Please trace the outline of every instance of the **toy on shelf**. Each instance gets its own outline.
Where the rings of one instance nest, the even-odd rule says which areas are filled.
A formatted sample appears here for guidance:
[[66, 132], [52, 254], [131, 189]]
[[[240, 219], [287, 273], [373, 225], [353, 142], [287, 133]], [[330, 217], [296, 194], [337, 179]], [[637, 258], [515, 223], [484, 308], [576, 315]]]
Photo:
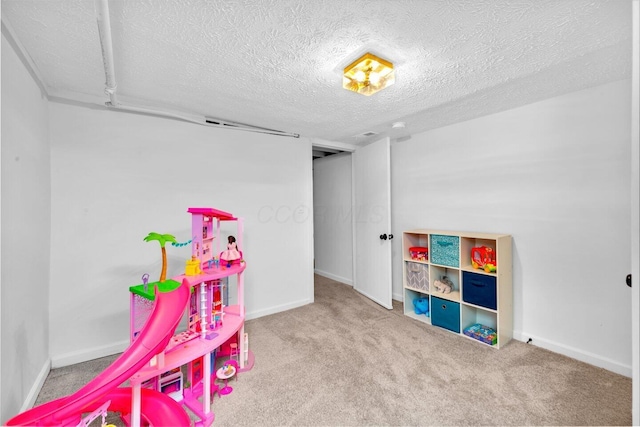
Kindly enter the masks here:
[[429, 317], [429, 302], [428, 298], [415, 298], [413, 301], [415, 314], [419, 315], [421, 314], [425, 314], [425, 316]]
[[446, 276], [441, 276], [443, 277], [439, 280], [435, 280], [434, 282], [434, 286], [435, 290], [442, 293], [447, 294], [451, 293], [454, 287], [453, 282]]
[[409, 249], [410, 255], [412, 260], [421, 261], [428, 261], [428, 248], [426, 247], [421, 247], [415, 246], [417, 247], [410, 247]]
[[493, 328], [480, 324], [474, 324], [464, 329], [463, 334], [470, 337], [490, 345], [497, 345], [497, 332]]
[[484, 246], [480, 246], [478, 247], [473, 247], [471, 250], [471, 263], [474, 269], [480, 268], [489, 273], [493, 273], [497, 272], [497, 266], [495, 252], [492, 248]]

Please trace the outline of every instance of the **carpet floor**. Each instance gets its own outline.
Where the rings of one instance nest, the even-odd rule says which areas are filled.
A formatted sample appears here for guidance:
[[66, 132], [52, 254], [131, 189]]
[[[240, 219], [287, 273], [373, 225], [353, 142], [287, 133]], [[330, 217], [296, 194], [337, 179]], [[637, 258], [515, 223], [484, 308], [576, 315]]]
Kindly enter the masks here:
[[[230, 383], [234, 389], [230, 395], [214, 398], [212, 406], [216, 426], [409, 426], [446, 425], [628, 425], [632, 424], [631, 379], [522, 342], [512, 341], [503, 348], [496, 350], [436, 327], [430, 326], [404, 316], [401, 303], [394, 301], [394, 310], [388, 310], [372, 302], [346, 285], [320, 276], [315, 276], [315, 303], [288, 311], [247, 321], [245, 325], [250, 347], [255, 356], [255, 367]], [[52, 370], [38, 398], [39, 404], [74, 392], [108, 366], [119, 355], [115, 355], [76, 365]], [[118, 425], [124, 425], [111, 413], [109, 420]]]

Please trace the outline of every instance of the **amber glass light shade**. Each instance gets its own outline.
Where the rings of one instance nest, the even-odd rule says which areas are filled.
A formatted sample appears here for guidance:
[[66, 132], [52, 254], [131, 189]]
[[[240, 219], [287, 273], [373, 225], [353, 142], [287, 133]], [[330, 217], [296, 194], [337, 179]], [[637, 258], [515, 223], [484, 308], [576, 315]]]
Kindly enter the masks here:
[[344, 69], [343, 82], [343, 88], [368, 96], [369, 96], [395, 83], [395, 78], [393, 64], [370, 53], [366, 53]]

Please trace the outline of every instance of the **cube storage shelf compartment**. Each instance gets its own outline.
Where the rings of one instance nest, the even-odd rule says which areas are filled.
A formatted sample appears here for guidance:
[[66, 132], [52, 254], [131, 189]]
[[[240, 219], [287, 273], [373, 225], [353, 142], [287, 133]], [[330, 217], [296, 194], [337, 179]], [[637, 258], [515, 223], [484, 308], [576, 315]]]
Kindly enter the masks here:
[[429, 291], [429, 274], [428, 270], [429, 266], [425, 264], [414, 262], [405, 262], [406, 272], [406, 281], [407, 287], [413, 289], [421, 291]]
[[406, 316], [425, 322], [429, 322], [431, 311], [430, 306], [428, 313], [417, 314], [415, 310], [414, 301], [417, 299], [425, 298], [429, 298], [428, 293], [424, 293], [406, 288], [404, 290], [404, 300], [403, 311]]
[[460, 304], [457, 302], [447, 300], [432, 296], [431, 300], [432, 312], [431, 319], [432, 317], [432, 325], [441, 327], [460, 334]]
[[451, 267], [458, 268], [460, 263], [460, 255], [459, 251], [460, 239], [458, 236], [441, 235], [437, 234], [432, 234], [429, 241], [431, 256], [431, 262], [434, 264], [438, 264]]
[[464, 271], [462, 273], [464, 287], [463, 300], [464, 302], [487, 308], [494, 310], [497, 310], [497, 296], [496, 277], [495, 277]]
[[[451, 331], [465, 338], [493, 348], [504, 347], [513, 337], [512, 254], [512, 240], [510, 235], [469, 232], [457, 232], [423, 229], [403, 231], [402, 245], [403, 255], [403, 280], [404, 314], [419, 321]], [[487, 272], [482, 269], [474, 269], [471, 257], [472, 249], [480, 246], [490, 248], [495, 254], [497, 268], [496, 272]], [[477, 324], [496, 330], [497, 342], [493, 345], [468, 336], [464, 334], [464, 329]], [[410, 251], [411, 247], [428, 247], [429, 259], [421, 262], [412, 259]], [[429, 315], [415, 313], [414, 299], [429, 298]], [[446, 287], [438, 286], [438, 281], [447, 283]]]

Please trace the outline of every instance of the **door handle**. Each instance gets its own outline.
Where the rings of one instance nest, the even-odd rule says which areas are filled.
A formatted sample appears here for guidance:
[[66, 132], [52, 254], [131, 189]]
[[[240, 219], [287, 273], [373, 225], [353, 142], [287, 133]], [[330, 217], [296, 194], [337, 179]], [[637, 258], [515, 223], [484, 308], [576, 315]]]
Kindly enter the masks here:
[[629, 273], [626, 277], [626, 282], [627, 286], [632, 287], [632, 275], [630, 274]]
[[387, 240], [387, 234], [382, 234], [381, 236], [380, 234], [380, 239], [383, 240]]

